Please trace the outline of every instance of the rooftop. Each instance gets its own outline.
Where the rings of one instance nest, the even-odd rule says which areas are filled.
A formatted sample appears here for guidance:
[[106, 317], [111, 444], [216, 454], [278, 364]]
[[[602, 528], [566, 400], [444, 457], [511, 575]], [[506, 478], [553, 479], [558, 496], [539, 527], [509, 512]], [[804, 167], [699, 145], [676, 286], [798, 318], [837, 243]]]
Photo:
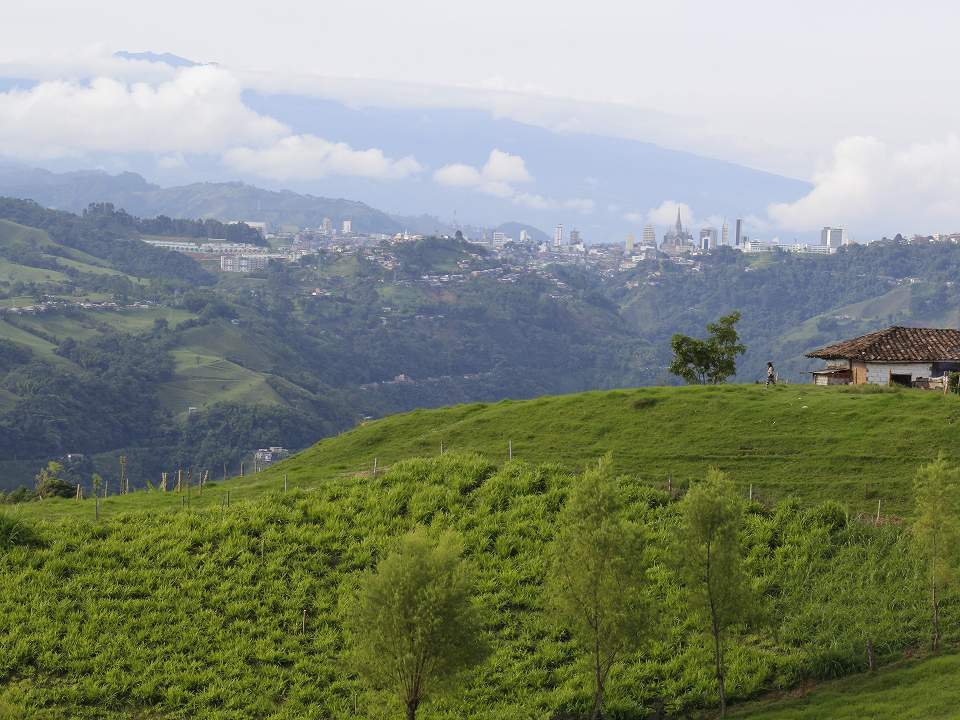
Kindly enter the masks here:
[[960, 330], [895, 326], [821, 348], [808, 353], [807, 357], [829, 360], [838, 359], [869, 361], [909, 362], [914, 361], [945, 362], [960, 362]]

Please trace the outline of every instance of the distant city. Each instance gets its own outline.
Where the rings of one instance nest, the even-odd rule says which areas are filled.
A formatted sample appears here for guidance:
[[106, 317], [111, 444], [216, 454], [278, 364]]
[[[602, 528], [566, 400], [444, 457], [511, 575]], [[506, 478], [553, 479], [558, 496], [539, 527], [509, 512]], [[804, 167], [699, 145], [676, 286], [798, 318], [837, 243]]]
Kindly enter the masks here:
[[[552, 240], [536, 239], [530, 230], [520, 229], [516, 237], [501, 231], [474, 230], [472, 235], [457, 230], [458, 237], [489, 249], [498, 255], [520, 261], [523, 267], [532, 268], [558, 262], [592, 265], [603, 271], [631, 270], [640, 263], [661, 257], [683, 265], [696, 265], [697, 257], [725, 248], [747, 254], [784, 252], [801, 255], [830, 255], [845, 247], [857, 244], [842, 227], [823, 227], [818, 244], [756, 239], [747, 235], [745, 219], [737, 218], [732, 224], [724, 221], [719, 228], [709, 225], [701, 226], [696, 234], [684, 225], [679, 210], [676, 221], [659, 239], [654, 225], [646, 224], [639, 239], [631, 232], [622, 243], [588, 243], [579, 229], [573, 228], [567, 233], [562, 223], [555, 226]], [[270, 262], [291, 262], [324, 251], [339, 253], [360, 251], [368, 259], [389, 269], [395, 261], [388, 249], [391, 244], [422, 241], [427, 235], [404, 232], [393, 234], [354, 232], [352, 219], [343, 219], [337, 228], [332, 218], [324, 218], [319, 227], [272, 232], [268, 222], [250, 220], [238, 221], [258, 230], [266, 245], [227, 242], [222, 240], [162, 239], [144, 240], [150, 245], [189, 255], [209, 270], [233, 273], [247, 273], [265, 270]], [[960, 245], [960, 233], [896, 238], [903, 242], [948, 242]]]

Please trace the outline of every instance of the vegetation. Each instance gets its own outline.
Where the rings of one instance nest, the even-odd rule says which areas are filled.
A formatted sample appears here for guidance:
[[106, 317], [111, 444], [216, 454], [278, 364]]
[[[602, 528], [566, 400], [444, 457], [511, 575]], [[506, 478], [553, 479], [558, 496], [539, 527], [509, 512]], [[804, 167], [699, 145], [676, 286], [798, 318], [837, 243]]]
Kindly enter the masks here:
[[559, 622], [568, 627], [585, 658], [593, 685], [590, 719], [596, 720], [602, 716], [605, 687], [614, 663], [624, 655], [639, 648], [648, 637], [652, 618], [646, 595], [646, 565], [643, 546], [638, 529], [625, 516], [621, 493], [607, 461], [601, 461], [597, 467], [588, 469], [574, 486], [558, 519], [559, 528], [549, 552], [548, 593]]
[[736, 357], [743, 354], [747, 348], [740, 342], [735, 326], [740, 319], [740, 312], [734, 312], [707, 326], [709, 336], [705, 341], [680, 334], [673, 335], [671, 345], [674, 355], [669, 371], [689, 383], [708, 384], [720, 384], [736, 374]]
[[361, 676], [374, 687], [390, 689], [399, 699], [408, 720], [414, 720], [422, 703], [440, 690], [449, 690], [464, 672], [477, 664], [483, 656], [479, 617], [471, 599], [472, 589], [462, 562], [457, 540], [448, 533], [435, 544], [421, 527], [402, 538], [399, 548], [379, 562], [376, 572], [361, 578], [359, 590], [346, 605], [347, 625], [353, 649], [353, 660]]
[[720, 718], [726, 715], [726, 636], [731, 627], [747, 618], [755, 611], [756, 603], [743, 570], [740, 546], [745, 502], [724, 474], [712, 469], [705, 482], [692, 486], [680, 503], [681, 518], [676, 549], [679, 567], [690, 594], [692, 608], [702, 616], [713, 643], [713, 663], [720, 705]]
[[[26, 718], [127, 718], [147, 715], [164, 718], [342, 718], [395, 716], [347, 660], [359, 629], [348, 598], [359, 589], [385, 586], [388, 553], [415, 527], [435, 539], [456, 532], [472, 572], [488, 657], [464, 678], [460, 690], [419, 707], [417, 717], [503, 719], [579, 716], [591, 711], [594, 685], [583, 671], [581, 646], [574, 635], [559, 631], [548, 600], [548, 557], [574, 490], [585, 479], [556, 466], [510, 461], [498, 468], [477, 456], [451, 453], [432, 458], [401, 461], [374, 475], [336, 477], [309, 491], [276, 492], [254, 501], [224, 504], [225, 486], [203, 489], [204, 506], [167, 492], [177, 504], [94, 521], [92, 501], [88, 520], [36, 525], [41, 543], [4, 550], [0, 567], [0, 697]], [[866, 669], [862, 633], [837, 611], [839, 583], [857, 576], [866, 557], [878, 553], [891, 568], [877, 582], [893, 613], [876, 635], [879, 665], [896, 660], [926, 637], [930, 610], [915, 591], [924, 574], [905, 550], [910, 541], [903, 526], [858, 522], [831, 502], [806, 507], [789, 499], [769, 507], [755, 502], [743, 511], [743, 572], [769, 609], [770, 624], [729, 635], [725, 647], [727, 700], [736, 706], [748, 698]], [[604, 701], [605, 718], [639, 718], [661, 706], [669, 714], [684, 714], [719, 702], [712, 653], [687, 582], [675, 569], [670, 543], [682, 526], [681, 504], [629, 473], [619, 478], [625, 514], [648, 534], [649, 589], [665, 622], [647, 649], [624, 652], [613, 666]], [[959, 640], [957, 606], [949, 592], [941, 612], [945, 647]]]
[[942, 454], [933, 463], [921, 467], [917, 474], [914, 486], [917, 504], [917, 514], [914, 530], [917, 546], [927, 570], [931, 617], [931, 646], [934, 651], [939, 650], [942, 634], [940, 620], [940, 610], [944, 589], [954, 581], [957, 565], [957, 554], [960, 549], [960, 472], [955, 468], [949, 467]]

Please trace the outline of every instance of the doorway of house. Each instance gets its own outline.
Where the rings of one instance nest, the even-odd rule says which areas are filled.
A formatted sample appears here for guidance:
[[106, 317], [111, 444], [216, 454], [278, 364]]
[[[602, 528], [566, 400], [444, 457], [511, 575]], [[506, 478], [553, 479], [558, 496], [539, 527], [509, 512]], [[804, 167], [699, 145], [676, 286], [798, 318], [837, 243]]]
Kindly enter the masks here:
[[890, 378], [891, 384], [906, 387], [911, 387], [912, 383], [911, 375], [907, 374], [891, 374]]

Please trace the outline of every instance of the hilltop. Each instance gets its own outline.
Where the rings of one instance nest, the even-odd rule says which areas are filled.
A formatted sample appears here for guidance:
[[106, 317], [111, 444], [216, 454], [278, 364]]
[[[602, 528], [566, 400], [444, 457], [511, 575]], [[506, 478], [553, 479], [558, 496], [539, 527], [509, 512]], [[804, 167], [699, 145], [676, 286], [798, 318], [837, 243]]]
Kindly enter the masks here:
[[[382, 698], [367, 693], [342, 663], [341, 597], [398, 536], [417, 524], [460, 532], [476, 575], [492, 654], [461, 695], [425, 709], [424, 718], [538, 719], [572, 716], [587, 698], [568, 638], [553, 625], [543, 605], [544, 550], [577, 470], [610, 451], [635, 520], [648, 528], [655, 568], [649, 579], [663, 605], [664, 627], [648, 652], [629, 659], [612, 683], [607, 706], [611, 717], [639, 719], [663, 702], [670, 713], [695, 712], [714, 703], [706, 649], [670, 567], [676, 496], [714, 464], [728, 471], [747, 495], [753, 482], [755, 494], [744, 533], [749, 570], [770, 611], [758, 629], [740, 632], [730, 652], [729, 691], [736, 704], [760, 717], [818, 717], [790, 714], [798, 704], [746, 706], [744, 700], [862, 671], [864, 637], [873, 637], [882, 664], [897, 660], [923, 643], [928, 622], [918, 567], [903, 544], [904, 528], [886, 509], [880, 526], [856, 518], [881, 499], [897, 513], [909, 513], [907, 488], [915, 467], [948, 442], [960, 410], [957, 398], [917, 391], [852, 392], [834, 388], [727, 386], [614, 391], [417, 411], [363, 424], [260, 473], [178, 493], [141, 492], [105, 500], [95, 523], [93, 501], [47, 500], [23, 506], [18, 518], [28, 524], [7, 542], [0, 580], [0, 657], [4, 659], [0, 701], [25, 718], [321, 718], [388, 717]], [[928, 661], [903, 675], [919, 687], [935, 688], [946, 660]], [[854, 582], [866, 566], [885, 562], [883, 576], [865, 592]], [[943, 610], [948, 646], [956, 642], [956, 605], [947, 601]], [[830, 686], [800, 702], [836, 707]], [[905, 694], [886, 693], [872, 707], [902, 708]], [[865, 679], [867, 698], [877, 682]]]
[[[259, 473], [232, 478], [193, 502], [199, 507], [219, 504], [229, 488], [233, 501], [251, 499], [281, 490], [286, 476], [289, 489], [315, 490], [357, 475], [369, 477], [376, 460], [380, 470], [402, 460], [448, 452], [476, 452], [498, 465], [513, 457], [534, 464], [548, 463], [574, 473], [592, 459], [611, 453], [614, 469], [654, 489], [679, 488], [704, 476], [711, 466], [727, 471], [745, 491], [768, 503], [793, 495], [808, 504], [828, 500], [844, 502], [853, 513], [875, 514], [880, 499], [883, 516], [909, 512], [909, 488], [917, 466], [934, 458], [939, 451], [960, 461], [953, 438], [960, 418], [960, 399], [932, 392], [866, 387], [843, 387], [728, 385], [711, 387], [642, 388], [541, 397], [533, 400], [467, 404], [437, 409], [422, 409], [365, 422], [351, 430], [327, 439]], [[180, 506], [179, 496], [142, 493], [126, 497], [111, 497], [103, 503], [104, 512]], [[62, 499], [26, 505], [23, 512], [38, 517], [89, 515], [92, 505]]]

